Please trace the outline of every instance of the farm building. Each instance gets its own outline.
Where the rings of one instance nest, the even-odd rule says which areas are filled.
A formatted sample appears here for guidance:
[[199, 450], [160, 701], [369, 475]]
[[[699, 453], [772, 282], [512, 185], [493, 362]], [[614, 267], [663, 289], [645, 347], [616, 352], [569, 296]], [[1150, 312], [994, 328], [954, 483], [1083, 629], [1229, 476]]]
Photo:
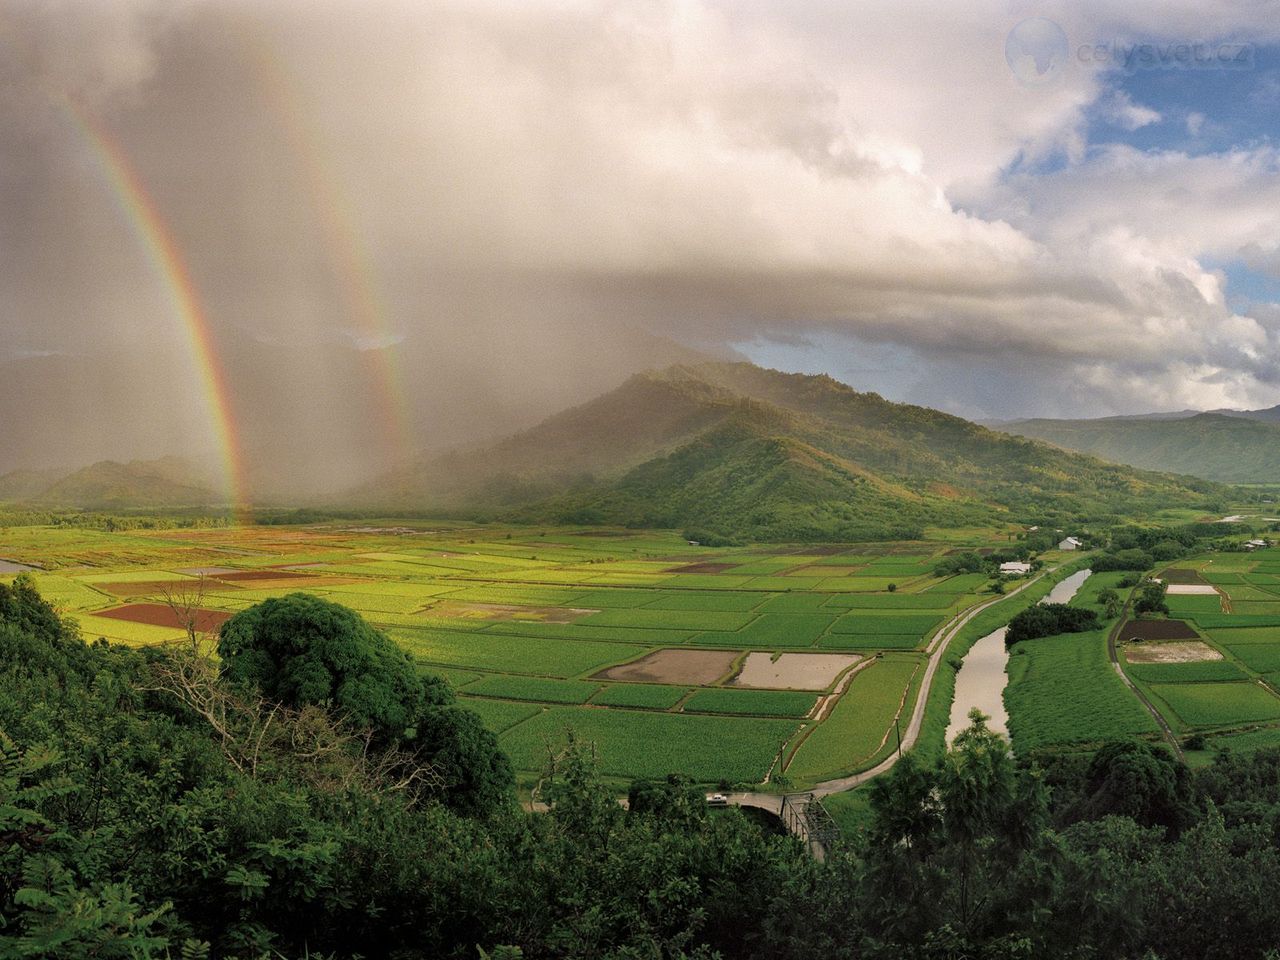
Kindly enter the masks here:
[[1024, 575], [1030, 572], [1031, 568], [1030, 563], [1018, 561], [1009, 561], [1001, 564], [999, 570], [1001, 574], [1018, 575]]
[[1247, 541], [1244, 545], [1245, 549], [1250, 551], [1265, 548], [1269, 546], [1269, 541], [1262, 539], [1255, 539]]
[[1073, 536], [1068, 536], [1058, 544], [1058, 549], [1066, 551], [1073, 551], [1081, 548], [1082, 542], [1077, 538]]

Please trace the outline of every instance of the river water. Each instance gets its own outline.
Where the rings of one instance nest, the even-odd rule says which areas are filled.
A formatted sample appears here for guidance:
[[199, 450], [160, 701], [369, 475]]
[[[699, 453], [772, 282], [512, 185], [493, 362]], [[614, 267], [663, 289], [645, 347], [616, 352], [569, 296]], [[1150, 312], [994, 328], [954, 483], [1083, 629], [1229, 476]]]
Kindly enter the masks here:
[[[950, 744], [958, 733], [969, 725], [968, 714], [975, 706], [990, 718], [988, 726], [994, 731], [1007, 735], [1007, 714], [1003, 700], [1003, 692], [1007, 682], [1006, 668], [1009, 655], [1004, 643], [1007, 627], [1001, 627], [977, 641], [966, 656], [956, 678], [955, 693], [945, 741]], [[1092, 572], [1086, 569], [1072, 574], [1054, 586], [1042, 603], [1065, 603], [1072, 599]]]

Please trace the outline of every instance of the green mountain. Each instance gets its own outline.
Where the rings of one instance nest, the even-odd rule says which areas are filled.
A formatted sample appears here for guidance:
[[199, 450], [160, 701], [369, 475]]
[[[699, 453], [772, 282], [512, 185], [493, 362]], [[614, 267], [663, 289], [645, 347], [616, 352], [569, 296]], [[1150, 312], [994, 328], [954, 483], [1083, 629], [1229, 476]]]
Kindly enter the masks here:
[[[101, 461], [44, 483], [43, 487], [9, 499], [33, 506], [100, 510], [208, 506], [220, 504], [225, 498], [210, 489], [204, 475], [187, 461], [176, 457], [165, 457], [156, 460], [127, 462]], [[0, 477], [0, 490], [10, 489], [6, 484], [15, 474]]]
[[958, 525], [1003, 515], [1013, 517], [1079, 512], [1131, 512], [1177, 504], [1200, 504], [1222, 493], [1214, 485], [1187, 478], [1137, 471], [988, 429], [961, 418], [859, 392], [829, 377], [786, 374], [742, 363], [679, 366], [634, 376], [614, 391], [495, 444], [426, 461], [362, 489], [351, 498], [357, 502], [461, 512], [498, 518], [694, 528], [763, 540], [864, 539], [902, 536], [930, 524]]
[[1272, 411], [1250, 411], [1251, 417], [1240, 413], [1204, 413], [1171, 419], [1125, 418], [1082, 420], [1033, 419], [999, 424], [999, 429], [1052, 443], [1062, 448], [1088, 453], [1111, 461], [1154, 470], [1174, 471], [1220, 482], [1280, 483], [1280, 423], [1262, 416]]

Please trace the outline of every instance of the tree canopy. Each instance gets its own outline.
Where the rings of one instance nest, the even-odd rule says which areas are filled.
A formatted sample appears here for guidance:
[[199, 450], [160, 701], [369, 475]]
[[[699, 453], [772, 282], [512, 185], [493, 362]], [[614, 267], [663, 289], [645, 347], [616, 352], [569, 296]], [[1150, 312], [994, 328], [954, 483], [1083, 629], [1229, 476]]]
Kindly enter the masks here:
[[453, 695], [447, 684], [418, 670], [408, 655], [351, 609], [308, 594], [298, 593], [270, 599], [237, 614], [221, 627], [218, 646], [225, 676], [234, 682], [255, 686], [269, 700], [291, 706], [320, 705], [333, 709], [358, 726], [372, 728], [381, 744], [389, 744], [416, 737], [415, 724], [428, 707], [452, 703]]

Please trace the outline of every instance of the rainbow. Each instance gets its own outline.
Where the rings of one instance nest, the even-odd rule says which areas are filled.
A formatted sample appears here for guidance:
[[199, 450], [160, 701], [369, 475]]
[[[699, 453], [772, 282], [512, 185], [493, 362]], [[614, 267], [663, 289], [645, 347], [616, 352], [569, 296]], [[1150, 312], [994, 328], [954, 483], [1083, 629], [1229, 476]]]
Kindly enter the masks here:
[[191, 354], [203, 392], [217, 445], [226, 493], [234, 510], [241, 516], [246, 514], [250, 503], [243, 452], [227, 382], [207, 316], [185, 260], [172, 233], [120, 144], [90, 114], [66, 96], [57, 98], [71, 122], [96, 157], [109, 182], [114, 197], [142, 245], [165, 288], [176, 316], [181, 320], [190, 345]]
[[347, 196], [332, 173], [321, 148], [322, 140], [309, 124], [286, 65], [251, 28], [246, 28], [242, 37], [256, 79], [302, 172], [344, 303], [360, 346], [372, 365], [372, 375], [378, 385], [381, 426], [390, 463], [405, 462], [413, 453], [411, 419], [396, 348], [400, 339], [390, 322], [390, 316], [373, 264]]

